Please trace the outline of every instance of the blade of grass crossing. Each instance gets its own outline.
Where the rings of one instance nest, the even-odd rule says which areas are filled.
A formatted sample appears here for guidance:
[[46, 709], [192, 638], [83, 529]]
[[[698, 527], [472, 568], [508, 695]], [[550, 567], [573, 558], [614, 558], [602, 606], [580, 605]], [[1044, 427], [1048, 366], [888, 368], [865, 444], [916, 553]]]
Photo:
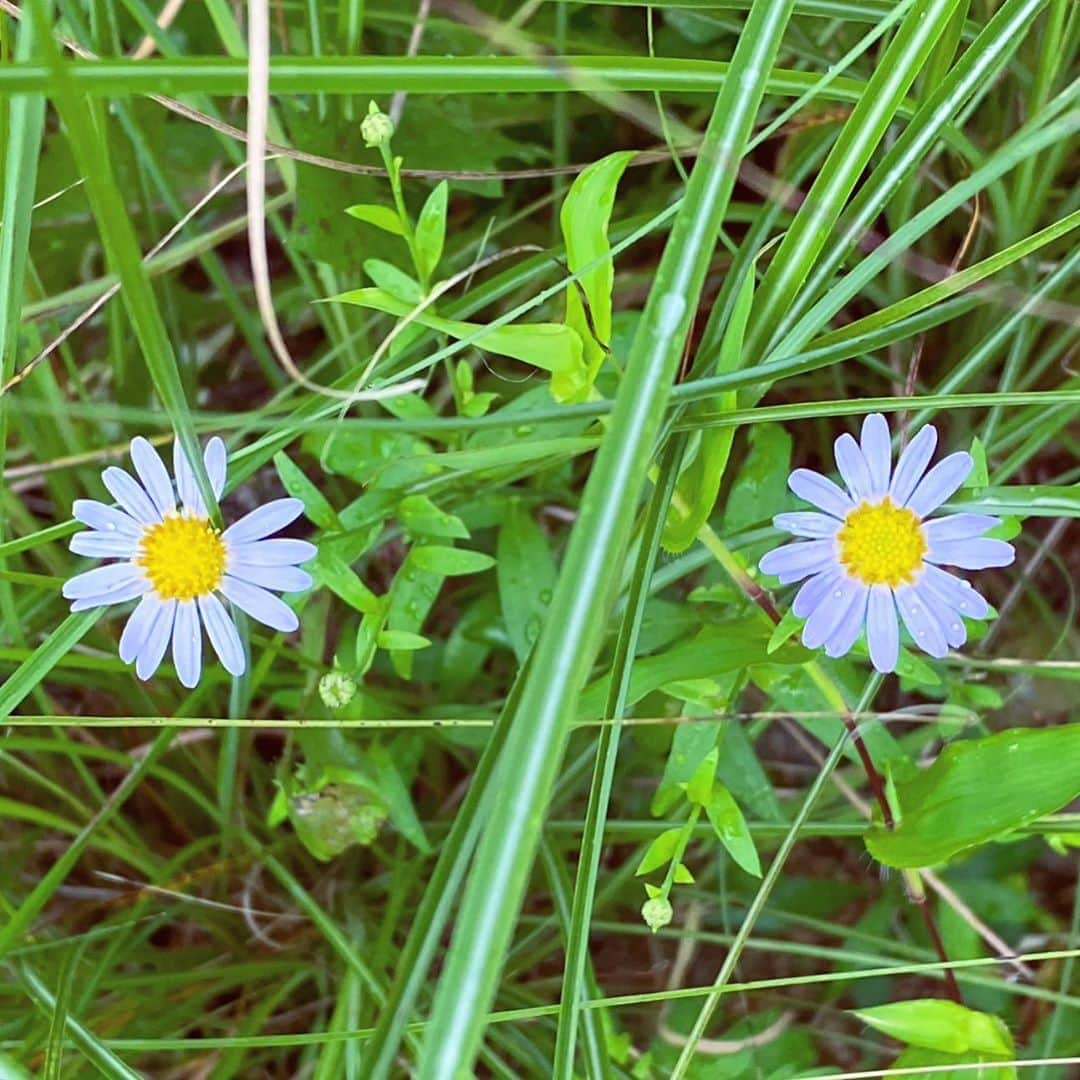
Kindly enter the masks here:
[[597, 744], [595, 769], [590, 790], [567, 933], [566, 951], [553, 1076], [559, 1080], [569, 1080], [573, 1076], [576, 1035], [585, 990], [584, 975], [588, 952], [589, 930], [606, 819], [632, 667], [645, 606], [650, 594], [649, 586], [666, 519], [667, 508], [676, 485], [687, 436], [679, 435], [671, 442], [660, 468], [660, 475], [650, 503], [612, 663], [611, 688], [604, 714], [613, 721], [602, 728]]
[[760, 288], [746, 342], [748, 355], [760, 355], [777, 324], [789, 307], [827, 241], [860, 175], [897, 115], [906, 94], [958, 6], [960, 0], [921, 0], [911, 8], [876, 68], [864, 94], [847, 119], [834, 146], [775, 255]]
[[793, 0], [758, 0], [752, 6], [711, 119], [631, 348], [607, 433], [589, 477], [549, 611], [502, 758], [490, 827], [481, 839], [434, 1001], [418, 1072], [420, 1080], [453, 1079], [467, 1073], [475, 1059], [534, 856], [547, 801], [560, 763], [573, 712], [572, 704], [594, 660], [634, 520], [635, 507], [645, 482], [654, 444], [742, 157], [793, 6]]

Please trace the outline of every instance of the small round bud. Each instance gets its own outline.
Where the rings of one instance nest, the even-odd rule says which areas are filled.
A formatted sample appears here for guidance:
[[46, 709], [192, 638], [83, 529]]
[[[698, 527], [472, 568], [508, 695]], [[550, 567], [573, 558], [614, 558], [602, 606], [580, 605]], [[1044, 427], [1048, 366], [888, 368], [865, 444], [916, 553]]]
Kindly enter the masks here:
[[394, 132], [394, 124], [391, 118], [382, 112], [374, 101], [370, 101], [368, 113], [361, 123], [361, 134], [368, 148], [382, 147], [388, 144]]
[[649, 899], [642, 906], [641, 913], [644, 921], [654, 933], [670, 923], [673, 917], [673, 907], [665, 897], [660, 896]]
[[344, 707], [352, 700], [355, 695], [357, 688], [355, 681], [346, 673], [335, 669], [322, 676], [318, 685], [318, 691], [325, 706], [333, 711]]

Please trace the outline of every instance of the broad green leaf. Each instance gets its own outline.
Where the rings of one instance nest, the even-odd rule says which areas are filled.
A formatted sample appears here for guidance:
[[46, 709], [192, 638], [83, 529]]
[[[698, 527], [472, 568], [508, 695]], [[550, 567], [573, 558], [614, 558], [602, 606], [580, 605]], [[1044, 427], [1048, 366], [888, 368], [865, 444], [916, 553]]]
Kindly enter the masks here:
[[[756, 616], [743, 619], [706, 627], [693, 637], [657, 655], [639, 658], [634, 664], [627, 699], [628, 704], [634, 704], [647, 694], [667, 684], [681, 680], [712, 677], [755, 664], [802, 664], [810, 656], [802, 647], [790, 643], [769, 657], [767, 653], [768, 628]], [[602, 716], [611, 677], [605, 676], [586, 687], [579, 699], [578, 714], [579, 720], [596, 719]]]
[[426, 495], [410, 495], [403, 498], [398, 505], [397, 515], [405, 528], [413, 537], [427, 537], [451, 539], [469, 538], [469, 531], [459, 518], [442, 510]]
[[[667, 551], [679, 554], [692, 544], [714, 509], [737, 429], [732, 427], [704, 428], [698, 434], [697, 452], [681, 475], [669, 509], [662, 543]], [[753, 299], [754, 268], [752, 263], [747, 268], [722, 340], [715, 374], [729, 374], [743, 365], [743, 342]], [[694, 411], [721, 413], [733, 410], [737, 404], [737, 391], [731, 390], [700, 402]]]
[[346, 208], [345, 212], [351, 216], [397, 236], [405, 236], [405, 231], [398, 213], [390, 207], [378, 204], [358, 204]]
[[406, 781], [411, 776], [408, 771], [403, 778], [400, 751], [409, 747], [399, 741], [395, 746], [399, 752], [395, 753], [394, 748], [374, 743], [367, 752], [365, 760], [372, 770], [380, 794], [387, 804], [391, 825], [423, 853], [430, 852], [430, 846], [417, 813]]
[[[486, 351], [516, 359], [551, 373], [551, 392], [557, 401], [574, 401], [587, 386], [587, 373], [583, 358], [582, 338], [568, 326], [547, 323], [513, 324], [492, 329], [480, 324], [442, 318], [425, 309], [412, 316], [415, 322]], [[402, 318], [413, 315], [416, 306], [400, 300], [382, 288], [364, 288], [343, 293], [332, 299], [374, 309]]]
[[[424, 547], [418, 544], [409, 552], [395, 577], [388, 594], [388, 605], [386, 623], [391, 629], [418, 633], [432, 608], [445, 579], [443, 574], [423, 568], [417, 560], [417, 554]], [[390, 654], [391, 662], [398, 676], [407, 680], [412, 674], [414, 655], [413, 650], [393, 650]]]
[[975, 499], [956, 500], [946, 506], [950, 510], [990, 514], [998, 516], [1035, 517], [1080, 517], [1080, 483], [1069, 486], [1041, 485], [1021, 485], [987, 488]]
[[646, 850], [635, 872], [636, 877], [650, 872], [669, 862], [674, 856], [683, 831], [681, 827], [672, 827], [661, 832], [650, 844]]
[[691, 871], [681, 861], [675, 868], [672, 881], [676, 884], [693, 884], [695, 879]]
[[397, 650], [416, 651], [430, 646], [431, 642], [428, 638], [411, 632], [399, 630], [383, 630], [378, 634], [377, 641], [378, 647], [388, 650]]
[[289, 800], [289, 818], [298, 837], [310, 853], [321, 861], [330, 861], [354, 844], [368, 845], [373, 842], [389, 811], [379, 793], [367, 786], [349, 783], [333, 783], [323, 786], [317, 791], [296, 793]]
[[361, 613], [368, 614], [376, 612], [378, 608], [378, 599], [348, 564], [329, 547], [322, 547], [309, 567], [318, 583], [326, 586], [350, 606]]
[[419, 569], [445, 576], [467, 575], [484, 571], [495, 565], [495, 560], [490, 556], [480, 552], [439, 545], [418, 545], [412, 552], [412, 562]]
[[557, 569], [545, 535], [536, 522], [530, 509], [519, 500], [512, 500], [507, 506], [497, 540], [496, 565], [500, 606], [514, 653], [519, 661], [524, 660], [538, 635], [555, 585]]
[[[566, 195], [560, 213], [560, 223], [565, 243], [567, 264], [572, 273], [580, 273], [578, 281], [567, 286], [566, 325], [576, 332], [582, 342], [587, 373], [587, 384], [581, 388], [580, 397], [584, 398], [596, 377], [611, 341], [614, 268], [610, 253], [608, 231], [617, 185], [634, 152], [613, 153], [591, 164], [577, 176]], [[587, 300], [588, 314], [582, 301], [581, 291]], [[590, 270], [583, 269], [595, 263]]]
[[804, 621], [797, 616], [789, 609], [774, 629], [768, 643], [767, 650], [771, 654], [800, 631]]
[[697, 722], [679, 724], [675, 728], [671, 746], [660, 783], [651, 801], [650, 812], [657, 817], [666, 815], [682, 796], [683, 787], [693, 775], [699, 764], [715, 747], [721, 728], [720, 722], [704, 720]]
[[445, 238], [448, 194], [448, 183], [444, 179], [432, 191], [425, 202], [418, 219], [415, 234], [416, 253], [419, 264], [417, 268], [422, 281], [426, 282], [430, 281], [442, 257]]
[[393, 264], [380, 259], [371, 258], [364, 261], [364, 269], [366, 273], [379, 288], [398, 300], [409, 305], [419, 304], [423, 298], [424, 293], [420, 284]]
[[283, 485], [289, 495], [300, 499], [304, 504], [306, 517], [314, 524], [327, 531], [341, 530], [342, 526], [336, 512], [326, 498], [304, 473], [282, 450], [275, 455], [273, 461]]
[[686, 790], [686, 795], [689, 802], [706, 808], [711, 802], [718, 759], [718, 752], [714, 747], [701, 761], [687, 783]]
[[761, 877], [760, 861], [754, 842], [742, 813], [730, 792], [722, 785], [715, 785], [706, 811], [717, 835], [732, 858], [745, 872], [757, 877]]
[[980, 1053], [1010, 1058], [1014, 1051], [1012, 1037], [1003, 1021], [997, 1017], [973, 1010], [951, 1001], [938, 999], [916, 999], [853, 1011], [855, 1016], [876, 1030], [908, 1045], [955, 1054]]
[[945, 862], [958, 854], [989, 841], [1006, 838], [1010, 833], [1042, 816], [1057, 811], [1080, 795], [1080, 723], [1056, 727], [1013, 729], [984, 738], [952, 743], [927, 770], [894, 780], [899, 819], [894, 830], [886, 830], [879, 822], [866, 836], [869, 853], [886, 865], [907, 868], [927, 867]]
[[734, 478], [724, 513], [724, 529], [726, 533], [734, 533], [769, 521], [776, 513], [793, 505], [786, 486], [791, 462], [792, 438], [780, 424], [765, 424], [751, 427], [749, 439], [749, 452]]

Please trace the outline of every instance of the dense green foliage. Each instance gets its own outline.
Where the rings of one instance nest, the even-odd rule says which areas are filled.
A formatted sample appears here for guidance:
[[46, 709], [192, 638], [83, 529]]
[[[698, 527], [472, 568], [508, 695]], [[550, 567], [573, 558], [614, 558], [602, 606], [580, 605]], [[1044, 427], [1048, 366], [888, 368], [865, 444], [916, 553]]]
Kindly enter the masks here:
[[[1079, 720], [1071, 694], [1078, 677], [1080, 228], [1080, 9], [1069, 0], [493, 0], [457, 2], [250, 0], [153, 5], [140, 0], [0, 2], [0, 836], [0, 1077], [392, 1077], [776, 1078], [885, 1074], [1063, 1080], [1080, 1061]], [[976, 465], [947, 508], [996, 515], [1017, 561], [977, 576], [994, 618], [966, 624], [967, 645], [934, 660], [905, 637], [896, 674], [875, 674], [863, 639], [839, 660], [801, 645], [789, 587], [758, 571], [758, 559], [784, 540], [772, 517], [802, 507], [786, 484], [793, 467], [833, 472], [833, 440], [875, 411], [887, 414], [898, 447], [927, 421]], [[138, 435], [190, 451], [220, 434], [231, 455], [221, 507], [200, 464], [195, 478], [219, 526], [286, 492], [305, 506], [290, 534], [318, 545], [291, 635], [239, 619], [251, 663], [236, 679], [211, 660], [190, 692], [167, 663], [145, 683], [117, 655], [125, 612], [69, 612], [62, 583], [90, 564], [68, 551], [75, 499], [110, 499], [100, 477]]]

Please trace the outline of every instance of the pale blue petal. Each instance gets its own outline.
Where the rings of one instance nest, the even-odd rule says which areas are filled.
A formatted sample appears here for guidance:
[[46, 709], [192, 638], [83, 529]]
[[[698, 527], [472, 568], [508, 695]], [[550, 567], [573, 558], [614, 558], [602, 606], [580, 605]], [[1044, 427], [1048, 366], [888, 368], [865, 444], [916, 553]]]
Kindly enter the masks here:
[[1000, 525], [1001, 519], [993, 516], [969, 513], [957, 513], [925, 522], [924, 529], [927, 539], [931, 541], [965, 540], [982, 536], [987, 531]]
[[881, 500], [888, 492], [892, 462], [891, 439], [888, 425], [881, 413], [867, 415], [863, 422], [860, 445], [871, 475], [871, 498], [876, 501]]
[[229, 576], [224, 576], [219, 590], [233, 603], [259, 622], [281, 632], [293, 632], [299, 625], [299, 620], [295, 612], [276, 596], [264, 589]]
[[155, 614], [153, 622], [147, 633], [144, 645], [136, 659], [136, 674], [139, 679], [144, 681], [150, 678], [158, 669], [168, 647], [172, 634], [178, 602], [173, 599], [159, 606]]
[[885, 674], [895, 670], [899, 655], [899, 631], [896, 607], [892, 591], [887, 585], [875, 585], [871, 587], [867, 610], [867, 643], [872, 664], [879, 673]]
[[151, 632], [164, 605], [154, 594], [146, 594], [127, 621], [119, 643], [119, 655], [123, 662], [129, 664], [135, 661], [146, 645]]
[[244, 563], [231, 562], [227, 572], [232, 576], [252, 584], [286, 593], [302, 592], [312, 588], [313, 578], [305, 571], [293, 566], [263, 566]]
[[182, 504], [189, 512], [198, 517], [205, 518], [207, 514], [205, 503], [199, 491], [194, 472], [178, 438], [174, 443], [173, 457], [177, 488]]
[[838, 581], [823, 602], [811, 613], [804, 627], [802, 637], [803, 644], [810, 649], [817, 649], [828, 640], [839, 626], [852, 605], [859, 602], [865, 592], [865, 585], [849, 577], [844, 576]]
[[980, 620], [986, 619], [990, 614], [990, 606], [969, 582], [930, 564], [925, 564], [918, 584], [931, 590], [941, 603], [955, 610], [965, 617]]
[[970, 453], [960, 451], [947, 456], [924, 476], [906, 503], [907, 507], [920, 517], [925, 517], [935, 510], [958, 490], [971, 471], [974, 463]]
[[223, 537], [228, 544], [242, 544], [259, 540], [276, 532], [288, 525], [302, 514], [304, 507], [302, 501], [294, 498], [282, 498], [268, 503], [252, 511], [224, 531]]
[[849, 652], [857, 639], [865, 623], [869, 590], [865, 585], [861, 585], [843, 616], [824, 644], [826, 654], [833, 658], [842, 657]]
[[202, 636], [197, 606], [194, 600], [178, 602], [172, 641], [172, 650], [173, 660], [180, 683], [190, 689], [197, 685], [201, 671]]
[[854, 508], [854, 504], [848, 495], [832, 481], [820, 474], [807, 469], [796, 469], [789, 478], [789, 487], [796, 495], [834, 516], [842, 519]]
[[932, 457], [937, 444], [937, 431], [932, 425], [926, 425], [916, 435], [900, 455], [890, 486], [890, 496], [897, 505], [901, 506], [905, 504], [921, 479]]
[[211, 486], [216, 498], [220, 499], [224, 490], [227, 472], [227, 451], [224, 441], [219, 437], [215, 436], [209, 440], [204, 452], [204, 464], [211, 483]]
[[929, 606], [913, 586], [902, 586], [893, 593], [905, 625], [915, 644], [921, 649], [936, 658], [942, 658], [948, 653], [948, 647], [942, 626], [934, 610], [938, 605]]
[[229, 544], [230, 565], [282, 566], [299, 564], [309, 561], [317, 554], [317, 548], [307, 541], [290, 539], [270, 539], [247, 543]]
[[799, 511], [777, 514], [772, 521], [775, 527], [800, 537], [817, 538], [829, 538], [834, 537], [843, 522], [826, 514], [809, 511]]
[[172, 482], [166, 469], [154, 447], [145, 438], [137, 437], [131, 441], [130, 452], [132, 460], [139, 478], [158, 512], [159, 516], [163, 517], [174, 512], [176, 505]]
[[71, 606], [71, 611], [75, 612], [123, 603], [143, 596], [150, 590], [151, 586], [148, 580], [140, 577], [131, 580], [121, 585], [113, 587], [105, 592], [80, 597], [74, 600]]
[[102, 472], [103, 483], [123, 509], [138, 522], [144, 525], [152, 525], [160, 522], [161, 516], [144, 490], [126, 471], [111, 465]]
[[75, 576], [63, 584], [62, 595], [68, 599], [77, 599], [107, 595], [113, 590], [121, 589], [135, 582], [141, 582], [149, 586], [140, 568], [129, 562], [98, 567]]
[[931, 540], [926, 557], [929, 562], [941, 563], [969, 570], [979, 570], [1010, 565], [1014, 561], [1015, 551], [1012, 545], [1002, 540], [985, 538], [939, 541]]
[[125, 512], [95, 500], [81, 499], [73, 502], [73, 518], [96, 530], [139, 538], [142, 534], [144, 528]]
[[198, 598], [198, 606], [211, 643], [224, 668], [233, 676], [243, 675], [246, 665], [244, 650], [239, 634], [233, 621], [215, 595], [207, 594]]
[[868, 465], [858, 444], [850, 434], [844, 433], [835, 441], [834, 452], [838, 468], [850, 493], [856, 501], [870, 500], [873, 490], [873, 483]]
[[105, 559], [114, 558], [131, 559], [136, 553], [139, 542], [137, 538], [119, 534], [93, 531], [84, 531], [74, 535], [69, 542], [69, 548], [74, 554], [94, 558]]
[[800, 618], [807, 618], [836, 586], [845, 573], [838, 567], [834, 567], [810, 578], [801, 586], [794, 599], [792, 606], [793, 613]]
[[836, 564], [835, 543], [830, 539], [791, 544], [774, 549], [761, 558], [759, 566], [762, 573], [777, 576], [783, 584], [789, 584]]

